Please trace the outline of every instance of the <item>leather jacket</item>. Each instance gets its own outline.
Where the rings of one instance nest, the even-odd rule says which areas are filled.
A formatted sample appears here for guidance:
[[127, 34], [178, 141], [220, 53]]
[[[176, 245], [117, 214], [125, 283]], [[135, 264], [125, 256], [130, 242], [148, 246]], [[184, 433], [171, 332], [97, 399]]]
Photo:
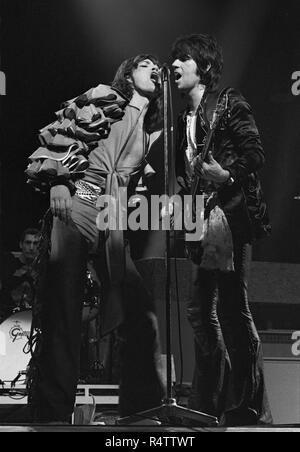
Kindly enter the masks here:
[[[231, 88], [227, 88], [221, 92], [205, 93], [197, 112], [196, 134], [197, 152], [201, 152], [202, 147], [217, 105], [223, 96], [227, 96], [226, 110], [214, 133], [211, 151], [214, 157], [224, 169], [228, 170], [231, 176], [230, 180], [231, 184], [226, 183], [218, 187], [218, 203], [225, 213], [234, 238], [238, 238], [243, 241], [250, 242], [269, 233], [270, 227], [266, 204], [263, 198], [260, 181], [257, 172], [265, 164], [265, 156], [260, 137], [250, 106], [239, 92]], [[193, 177], [192, 171], [186, 155], [187, 144], [186, 129], [186, 123], [187, 111], [185, 110], [178, 119], [176, 157], [176, 172], [177, 180], [181, 188], [181, 194], [190, 194], [191, 181]]]

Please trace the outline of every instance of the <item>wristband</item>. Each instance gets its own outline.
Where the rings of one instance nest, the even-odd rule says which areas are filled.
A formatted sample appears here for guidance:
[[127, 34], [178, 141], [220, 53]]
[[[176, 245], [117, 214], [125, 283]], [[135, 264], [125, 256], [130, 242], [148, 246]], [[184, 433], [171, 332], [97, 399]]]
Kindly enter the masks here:
[[74, 195], [76, 191], [76, 188], [74, 182], [70, 180], [66, 179], [66, 177], [64, 176], [59, 176], [50, 181], [49, 186], [50, 184], [50, 188], [60, 185], [63, 185], [67, 187], [70, 191], [71, 195]]

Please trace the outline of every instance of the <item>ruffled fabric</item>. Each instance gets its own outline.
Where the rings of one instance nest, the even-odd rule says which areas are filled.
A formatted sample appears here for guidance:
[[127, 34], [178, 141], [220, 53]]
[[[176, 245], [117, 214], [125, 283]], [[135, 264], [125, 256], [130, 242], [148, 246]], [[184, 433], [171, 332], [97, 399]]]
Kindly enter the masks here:
[[99, 85], [80, 96], [64, 103], [61, 110], [56, 113], [56, 121], [40, 130], [39, 139], [41, 145], [29, 158], [29, 164], [26, 171], [29, 181], [38, 191], [45, 191], [54, 183], [59, 180], [71, 183], [78, 179], [82, 178], [89, 165], [88, 160], [89, 153], [97, 146], [99, 141], [108, 137], [112, 124], [122, 119], [128, 101], [107, 85]]

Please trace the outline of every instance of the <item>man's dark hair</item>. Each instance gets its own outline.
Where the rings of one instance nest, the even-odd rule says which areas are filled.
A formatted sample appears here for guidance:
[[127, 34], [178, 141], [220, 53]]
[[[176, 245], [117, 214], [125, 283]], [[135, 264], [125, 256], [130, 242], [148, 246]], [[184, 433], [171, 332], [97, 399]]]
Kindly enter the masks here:
[[39, 230], [35, 228], [28, 228], [24, 230], [21, 236], [20, 241], [22, 243], [24, 242], [25, 238], [27, 235], [40, 236], [40, 234], [41, 234]]
[[192, 58], [196, 62], [198, 70], [198, 74], [201, 78], [201, 83], [205, 85], [209, 91], [214, 91], [217, 89], [223, 67], [223, 57], [221, 48], [213, 36], [201, 34], [190, 34], [192, 35], [183, 36], [178, 38], [173, 45], [172, 50], [172, 56], [173, 60], [179, 59], [182, 61]]
[[[112, 88], [118, 91], [130, 101], [134, 93], [134, 89], [132, 85], [128, 79], [132, 74], [133, 70], [137, 68], [140, 62], [149, 59], [160, 68], [161, 64], [155, 55], [147, 54], [142, 54], [135, 57], [130, 58], [124, 61], [119, 67], [115, 75], [114, 79], [112, 83]], [[150, 100], [150, 104], [145, 118], [145, 127], [147, 132], [151, 133], [162, 128], [162, 94], [163, 93], [159, 92], [156, 97]]]

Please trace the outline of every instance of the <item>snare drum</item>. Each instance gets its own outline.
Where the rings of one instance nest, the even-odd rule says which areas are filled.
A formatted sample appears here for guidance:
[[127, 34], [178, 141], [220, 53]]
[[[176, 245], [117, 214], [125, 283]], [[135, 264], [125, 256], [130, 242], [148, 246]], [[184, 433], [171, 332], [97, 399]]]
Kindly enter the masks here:
[[30, 353], [26, 353], [30, 334], [32, 319], [32, 310], [26, 310], [12, 315], [3, 322], [0, 326], [0, 379], [5, 383], [9, 384], [15, 380], [21, 372], [26, 372], [27, 367], [31, 358]]

